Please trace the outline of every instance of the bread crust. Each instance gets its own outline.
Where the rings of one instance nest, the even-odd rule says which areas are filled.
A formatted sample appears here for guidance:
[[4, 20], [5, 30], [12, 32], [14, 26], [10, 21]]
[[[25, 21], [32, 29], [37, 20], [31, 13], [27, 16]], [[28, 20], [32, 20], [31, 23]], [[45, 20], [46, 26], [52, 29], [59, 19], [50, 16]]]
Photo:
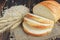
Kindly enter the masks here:
[[50, 2], [52, 1], [43, 1], [46, 2], [50, 3], [54, 5], [60, 9], [60, 4], [58, 2], [54, 1]]
[[24, 32], [33, 36], [45, 36], [49, 34], [50, 34], [51, 31], [49, 31], [45, 33], [39, 34], [35, 34], [30, 32], [26, 29], [24, 27], [23, 31], [24, 29]]
[[[55, 6], [60, 10], [60, 4], [58, 2], [54, 1], [50, 2], [52, 1], [44, 1], [51, 4]], [[59, 18], [58, 21], [60, 19], [60, 15], [59, 14]]]

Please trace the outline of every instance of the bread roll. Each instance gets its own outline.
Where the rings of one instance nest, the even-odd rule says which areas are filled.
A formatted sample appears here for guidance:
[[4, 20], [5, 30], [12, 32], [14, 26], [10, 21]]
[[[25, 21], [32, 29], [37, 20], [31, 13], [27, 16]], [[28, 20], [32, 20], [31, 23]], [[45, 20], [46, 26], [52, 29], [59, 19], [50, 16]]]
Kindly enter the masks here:
[[[60, 4], [56, 3], [58, 4], [56, 7], [55, 4], [50, 3], [49, 4], [47, 0], [46, 2], [44, 1], [40, 3], [33, 7], [33, 13], [38, 15], [52, 20], [56, 22], [57, 22], [58, 19], [59, 21], [60, 15], [60, 9], [58, 7], [57, 9], [58, 5]], [[51, 2], [52, 2], [52, 1], [51, 0]]]

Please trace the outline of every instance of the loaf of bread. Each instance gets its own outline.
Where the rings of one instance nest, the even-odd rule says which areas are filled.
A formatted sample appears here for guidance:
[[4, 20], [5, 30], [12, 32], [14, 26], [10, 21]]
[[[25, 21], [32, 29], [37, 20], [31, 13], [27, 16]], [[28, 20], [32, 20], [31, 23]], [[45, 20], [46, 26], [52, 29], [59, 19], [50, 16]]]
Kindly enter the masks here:
[[33, 12], [34, 14], [29, 13], [24, 17], [23, 26], [24, 31], [29, 34], [37, 36], [43, 36], [51, 32], [54, 26], [54, 23], [58, 21], [60, 18], [60, 4], [55, 1], [44, 1], [40, 3], [39, 3], [33, 7]]
[[40, 3], [33, 7], [33, 13], [43, 17], [47, 18], [56, 22], [60, 19], [60, 4], [54, 1], [44, 1]]
[[24, 18], [23, 25], [24, 30], [26, 33], [38, 36], [47, 34], [47, 33], [51, 32], [52, 29], [54, 25], [54, 21], [48, 19], [37, 15], [28, 13]]

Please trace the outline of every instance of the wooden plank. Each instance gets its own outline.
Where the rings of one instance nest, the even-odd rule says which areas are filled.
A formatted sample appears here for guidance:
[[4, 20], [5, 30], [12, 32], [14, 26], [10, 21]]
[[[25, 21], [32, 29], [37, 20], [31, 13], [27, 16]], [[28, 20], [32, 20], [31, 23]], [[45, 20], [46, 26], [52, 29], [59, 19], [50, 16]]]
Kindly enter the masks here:
[[[9, 30], [8, 30], [4, 31], [5, 32], [0, 33], [0, 40], [9, 40]], [[5, 5], [6, 1], [7, 0], [0, 0], [0, 18], [2, 15], [2, 13], [1, 13]]]
[[6, 32], [0, 33], [0, 40], [9, 40], [9, 36], [10, 32], [8, 30], [4, 31]]
[[0, 18], [2, 15], [2, 11], [5, 5], [6, 1], [7, 0], [0, 0]]

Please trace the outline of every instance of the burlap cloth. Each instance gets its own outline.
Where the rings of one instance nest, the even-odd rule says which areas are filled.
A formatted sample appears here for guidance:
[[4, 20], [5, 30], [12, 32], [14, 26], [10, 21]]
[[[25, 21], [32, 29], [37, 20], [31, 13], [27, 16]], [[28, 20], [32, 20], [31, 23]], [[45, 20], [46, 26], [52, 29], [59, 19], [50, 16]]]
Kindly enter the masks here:
[[57, 22], [54, 27], [51, 33], [45, 36], [39, 37], [32, 36], [25, 33], [23, 30], [22, 26], [19, 25], [19, 26], [10, 32], [14, 33], [14, 38], [17, 40], [46, 40], [51, 38], [55, 38], [56, 36], [60, 35], [60, 23], [58, 22]]

